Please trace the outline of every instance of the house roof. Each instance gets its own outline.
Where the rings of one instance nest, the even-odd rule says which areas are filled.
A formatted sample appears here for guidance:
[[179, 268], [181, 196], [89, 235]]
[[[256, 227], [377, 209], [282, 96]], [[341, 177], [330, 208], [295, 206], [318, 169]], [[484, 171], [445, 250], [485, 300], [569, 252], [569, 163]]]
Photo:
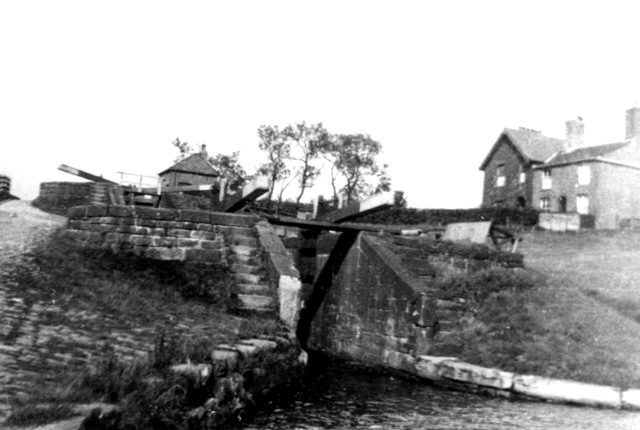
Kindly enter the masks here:
[[191, 155], [158, 174], [162, 175], [170, 171], [174, 171], [186, 173], [191, 173], [208, 176], [219, 176], [219, 174], [215, 168], [207, 161], [206, 156], [200, 153], [196, 153]]
[[546, 136], [537, 131], [523, 128], [517, 129], [505, 128], [498, 138], [490, 151], [481, 165], [479, 170], [484, 170], [499, 147], [505, 138], [510, 142], [523, 161], [530, 163], [542, 163], [555, 153], [563, 149], [565, 142], [564, 140]]
[[571, 150], [559, 152], [546, 161], [542, 166], [538, 166], [538, 168], [545, 167], [577, 163], [593, 160], [613, 152], [629, 144], [630, 141], [621, 142], [587, 147], [581, 147]]

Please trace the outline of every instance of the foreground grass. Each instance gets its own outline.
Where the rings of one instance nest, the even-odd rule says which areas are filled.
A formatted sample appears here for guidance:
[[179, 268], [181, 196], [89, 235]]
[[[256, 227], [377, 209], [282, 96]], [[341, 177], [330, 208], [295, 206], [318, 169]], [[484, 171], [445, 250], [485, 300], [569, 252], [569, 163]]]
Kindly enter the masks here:
[[214, 346], [220, 343], [232, 343], [243, 338], [274, 333], [279, 329], [274, 321], [257, 318], [240, 318], [226, 313], [230, 277], [223, 266], [197, 266], [175, 262], [158, 262], [140, 258], [116, 256], [109, 252], [83, 250], [68, 242], [59, 232], [34, 247], [26, 262], [11, 270], [9, 293], [29, 303], [53, 304], [63, 312], [52, 313], [46, 324], [65, 326], [74, 329], [66, 311], [91, 315], [91, 331], [102, 341], [113, 329], [134, 334], [141, 330], [153, 331], [153, 353], [149, 360], [123, 363], [116, 353], [117, 345], [104, 341], [98, 352], [95, 345], [86, 345], [93, 356], [90, 367], [71, 367], [63, 369], [53, 364], [39, 367], [40, 374], [30, 398], [14, 399], [14, 411], [6, 424], [36, 424], [71, 415], [70, 404], [97, 401], [128, 403], [128, 399], [146, 396], [147, 382], [164, 378], [168, 365], [190, 361], [207, 361]]
[[640, 235], [634, 234], [589, 232], [584, 234], [562, 235], [539, 232], [527, 233], [521, 249], [524, 254], [526, 268], [511, 273], [497, 268], [476, 274], [471, 278], [454, 274], [447, 281], [450, 289], [460, 290], [461, 286], [467, 289], [472, 309], [463, 323], [463, 329], [447, 341], [444, 351], [472, 363], [521, 373], [625, 387], [640, 387], [640, 322], [640, 290], [635, 289], [636, 280], [640, 278], [640, 270], [637, 264], [640, 258]]

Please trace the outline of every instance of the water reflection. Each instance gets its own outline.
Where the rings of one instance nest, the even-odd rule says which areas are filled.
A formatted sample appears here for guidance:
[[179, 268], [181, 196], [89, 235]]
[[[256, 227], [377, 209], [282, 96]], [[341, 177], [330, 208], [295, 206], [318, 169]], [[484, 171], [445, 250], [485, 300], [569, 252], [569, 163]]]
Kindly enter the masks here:
[[372, 372], [341, 363], [324, 364], [313, 372], [299, 391], [275, 402], [268, 411], [259, 414], [244, 430], [263, 429], [366, 429], [370, 430], [379, 429], [522, 429], [631, 430], [640, 429], [640, 413], [579, 407], [541, 403], [517, 402], [440, 389], [418, 382]]

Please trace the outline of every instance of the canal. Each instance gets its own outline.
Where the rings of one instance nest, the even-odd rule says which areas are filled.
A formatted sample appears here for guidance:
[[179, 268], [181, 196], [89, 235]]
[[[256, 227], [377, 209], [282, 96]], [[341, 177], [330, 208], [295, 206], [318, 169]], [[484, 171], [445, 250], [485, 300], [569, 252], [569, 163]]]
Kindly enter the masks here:
[[640, 429], [640, 412], [599, 409], [545, 403], [512, 401], [441, 389], [421, 382], [400, 378], [396, 375], [375, 372], [340, 362], [315, 363], [312, 367], [302, 386], [278, 398], [248, 424], [240, 428], [244, 430], [271, 429], [298, 429], [302, 430], [341, 429], [393, 430], [398, 429], [526, 429], [627, 430]]

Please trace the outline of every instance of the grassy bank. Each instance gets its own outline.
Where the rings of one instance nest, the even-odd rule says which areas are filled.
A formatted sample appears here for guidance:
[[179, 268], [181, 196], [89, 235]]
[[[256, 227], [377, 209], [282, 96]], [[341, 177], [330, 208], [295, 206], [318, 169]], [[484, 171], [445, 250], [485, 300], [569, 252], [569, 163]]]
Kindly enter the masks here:
[[640, 270], [636, 263], [640, 257], [640, 235], [623, 233], [599, 233], [591, 232], [569, 235], [533, 232], [526, 235], [521, 249], [524, 254], [526, 268], [510, 272], [498, 268], [479, 273], [470, 279], [454, 273], [447, 281], [451, 290], [467, 289], [471, 310], [463, 323], [463, 330], [448, 340], [444, 352], [475, 364], [523, 373], [601, 384], [629, 387], [640, 387], [640, 364], [637, 359], [640, 355], [640, 291], [634, 288]]
[[[38, 365], [38, 376], [29, 395], [13, 398], [14, 411], [5, 424], [20, 425], [50, 421], [73, 413], [69, 404], [96, 401], [119, 403], [132, 414], [134, 410], [145, 411], [139, 406], [142, 399], [150, 405], [164, 393], [164, 400], [179, 402], [166, 391], [172, 388], [170, 379], [166, 379], [168, 366], [179, 363], [210, 361], [210, 351], [219, 343], [232, 343], [244, 338], [275, 334], [279, 329], [275, 321], [259, 318], [239, 318], [226, 312], [230, 276], [224, 266], [196, 266], [179, 262], [158, 262], [140, 258], [116, 256], [109, 252], [84, 250], [73, 245], [57, 233], [35, 246], [24, 262], [11, 269], [7, 275], [8, 295], [19, 298], [31, 308], [35, 306], [55, 309], [43, 313], [42, 326], [63, 327], [70, 334], [79, 326], [73, 316], [86, 315], [81, 333], [92, 340], [80, 347], [84, 353], [92, 355], [88, 362], [65, 366], [43, 359]], [[121, 358], [120, 346], [108, 337], [115, 331], [133, 338], [143, 333], [151, 334], [152, 355], [144, 359]], [[65, 352], [65, 346], [48, 343], [46, 347], [49, 355]]]

